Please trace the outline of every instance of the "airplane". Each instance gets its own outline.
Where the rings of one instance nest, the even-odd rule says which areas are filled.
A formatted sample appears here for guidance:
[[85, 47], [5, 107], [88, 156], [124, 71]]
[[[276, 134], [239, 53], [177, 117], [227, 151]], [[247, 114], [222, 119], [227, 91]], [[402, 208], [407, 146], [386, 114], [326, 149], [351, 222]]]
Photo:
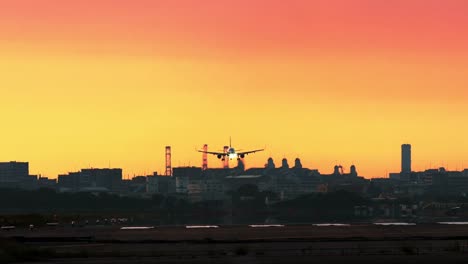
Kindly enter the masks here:
[[218, 159], [220, 159], [224, 161], [227, 156], [230, 160], [236, 158], [239, 160], [249, 154], [262, 151], [265, 149], [258, 149], [249, 151], [237, 152], [236, 151], [232, 146], [231, 143], [231, 137], [230, 139], [230, 143], [227, 152], [214, 152], [199, 150], [196, 151], [200, 152], [215, 155], [216, 155]]

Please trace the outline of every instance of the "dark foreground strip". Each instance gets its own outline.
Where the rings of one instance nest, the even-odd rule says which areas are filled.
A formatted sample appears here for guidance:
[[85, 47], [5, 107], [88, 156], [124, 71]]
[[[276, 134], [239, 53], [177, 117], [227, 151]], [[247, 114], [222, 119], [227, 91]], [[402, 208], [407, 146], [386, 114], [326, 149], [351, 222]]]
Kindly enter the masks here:
[[82, 237], [30, 237], [19, 236], [15, 236], [10, 238], [18, 242], [25, 243], [34, 243], [55, 242], [88, 242], [88, 243], [92, 242], [96, 242], [94, 237], [90, 236]]
[[261, 239], [250, 239], [228, 240], [203, 239], [191, 240], [155, 240], [151, 239], [139, 240], [118, 240], [114, 239], [106, 240], [96, 240], [93, 236], [83, 237], [33, 237], [15, 236], [17, 237], [10, 237], [20, 243], [34, 243], [57, 242], [70, 242], [93, 243], [125, 244], [156, 244], [160, 243], [163, 244], [180, 243], [203, 244], [220, 244], [243, 243], [256, 243], [301, 242], [362, 242], [369, 241], [374, 242], [397, 241], [433, 241], [456, 240], [468, 240], [468, 236], [451, 236], [441, 237], [419, 236], [391, 237], [374, 238], [358, 237], [332, 238], [283, 238]]

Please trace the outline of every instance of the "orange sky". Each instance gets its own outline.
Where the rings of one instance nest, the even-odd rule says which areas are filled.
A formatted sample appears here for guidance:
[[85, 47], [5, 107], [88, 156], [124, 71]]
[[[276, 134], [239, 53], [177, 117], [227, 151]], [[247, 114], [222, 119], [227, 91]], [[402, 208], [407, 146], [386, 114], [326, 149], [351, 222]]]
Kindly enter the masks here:
[[[174, 166], [201, 165], [201, 155], [193, 150], [207, 143], [211, 150], [220, 150], [232, 135], [235, 147], [245, 149], [267, 146], [267, 151], [246, 157], [246, 167], [263, 166], [270, 155], [278, 166], [285, 156], [291, 165], [296, 157], [300, 157], [304, 166], [330, 173], [337, 162], [348, 168], [353, 162], [364, 177], [379, 177], [400, 169], [400, 144], [413, 144], [413, 169], [418, 170], [439, 166], [457, 169], [468, 166], [468, 106], [468, 16], [468, 2], [460, 0], [399, 0], [391, 1], [355, 0], [230, 1], [218, 0], [155, 1], [93, 0], [71, 1], [49, 0], [0, 1], [0, 109], [2, 120], [0, 161], [30, 161], [30, 172], [55, 178], [59, 174], [87, 167], [122, 167], [125, 175], [149, 174], [154, 171], [164, 172], [164, 146], [172, 145]], [[219, 167], [220, 163], [216, 158], [209, 158], [209, 167]]]

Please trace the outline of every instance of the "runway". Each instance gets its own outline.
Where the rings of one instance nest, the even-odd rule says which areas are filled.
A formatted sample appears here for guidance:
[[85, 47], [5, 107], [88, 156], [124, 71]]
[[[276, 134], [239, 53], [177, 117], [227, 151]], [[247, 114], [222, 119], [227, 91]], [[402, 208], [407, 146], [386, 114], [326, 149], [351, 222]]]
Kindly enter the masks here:
[[460, 257], [468, 257], [468, 225], [427, 224], [405, 225], [377, 225], [372, 223], [348, 225], [342, 224], [337, 225], [323, 224], [251, 226], [253, 225], [206, 227], [188, 228], [184, 226], [154, 226], [154, 228], [121, 229], [123, 226], [49, 227], [39, 228], [35, 230], [20, 229], [0, 231], [0, 237], [13, 239], [25, 245], [55, 252], [50, 262], [54, 263], [75, 263], [76, 259], [82, 259], [81, 263], [118, 263], [123, 259], [131, 261], [138, 257], [140, 263], [203, 263], [207, 261], [211, 263], [284, 263], [292, 260], [296, 263], [309, 263], [325, 256], [330, 262], [342, 260], [356, 259], [363, 263], [379, 262], [384, 263], [399, 263], [397, 262], [386, 262], [389, 256], [400, 258], [406, 256], [416, 260], [430, 263], [438, 259], [447, 263], [452, 259], [457, 262]]

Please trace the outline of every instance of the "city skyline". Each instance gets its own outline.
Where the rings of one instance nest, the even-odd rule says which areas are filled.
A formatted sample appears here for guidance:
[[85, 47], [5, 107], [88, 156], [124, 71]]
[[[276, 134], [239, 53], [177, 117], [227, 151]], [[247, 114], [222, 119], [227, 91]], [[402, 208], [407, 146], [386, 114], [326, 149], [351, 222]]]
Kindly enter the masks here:
[[[303, 162], [300, 157], [291, 160], [286, 157], [276, 160], [272, 157], [268, 157], [263, 166], [255, 167], [245, 167], [245, 159], [226, 159], [226, 161], [213, 157], [210, 162], [216, 163], [214, 166], [207, 163], [207, 169], [226, 168], [225, 165], [228, 164], [230, 169], [234, 169], [239, 166], [239, 162], [242, 161], [243, 165], [242, 166], [243, 170], [254, 168], [268, 168], [271, 159], [272, 164], [277, 168], [282, 168], [286, 163], [288, 168], [292, 168], [296, 166], [295, 164], [297, 161], [301, 168], [316, 170], [323, 174], [336, 173], [337, 167], [344, 173], [350, 173], [352, 169], [356, 170], [356, 163], [346, 164], [335, 161], [334, 165], [324, 170], [314, 167], [303, 166]], [[423, 170], [419, 165], [414, 170], [411, 161], [413, 158], [411, 152], [411, 144], [402, 144], [400, 156], [401, 162], [400, 164], [401, 170], [394, 170], [386, 171], [385, 175], [373, 176], [360, 175], [367, 179], [378, 178], [385, 178], [392, 177], [392, 174], [407, 174], [413, 172], [420, 172], [429, 170], [442, 168], [449, 171], [459, 171], [468, 169], [463, 164], [454, 168], [448, 166], [448, 164], [444, 163], [437, 164], [429, 163], [429, 166], [426, 165]], [[168, 158], [167, 153], [168, 147], [171, 154], [171, 146], [165, 146], [165, 163], [169, 158], [169, 168], [186, 168], [190, 167], [204, 169], [203, 163], [204, 157], [202, 154], [202, 162], [199, 164], [183, 163], [185, 164], [174, 164], [170, 153]], [[134, 173], [132, 174], [128, 172], [122, 174], [123, 179], [130, 179], [136, 176], [149, 176], [153, 175], [167, 176], [167, 164], [164, 164], [162, 170], [146, 171], [146, 170], [142, 173]], [[108, 166], [93, 166], [89, 165], [78, 168], [71, 169], [66, 172], [70, 173], [76, 172], [85, 169], [119, 169], [125, 172], [127, 169], [117, 166], [111, 166], [110, 161]], [[32, 172], [31, 175], [36, 175], [42, 177], [47, 177], [55, 180], [59, 175], [63, 175], [65, 172], [62, 172], [56, 175], [46, 175]], [[23, 161], [11, 160], [10, 162], [29, 163], [28, 161]], [[206, 156], [207, 159], [212, 156]]]
[[[468, 3], [461, 1], [393, 1], [389, 3], [369, 0], [353, 1], [290, 1], [287, 5], [279, 1], [132, 1], [90, 1], [66, 2], [55, 0], [33, 1], [20, 0], [0, 2], [0, 51], [2, 72], [0, 106], [4, 124], [0, 139], [0, 160], [29, 161], [32, 173], [54, 178], [59, 174], [88, 167], [121, 167], [125, 176], [164, 172], [164, 146], [172, 145], [173, 166], [201, 166], [202, 156], [194, 150], [208, 144], [210, 150], [221, 150], [231, 136], [236, 147], [244, 149], [266, 146], [266, 151], [246, 158], [246, 167], [262, 167], [270, 156], [279, 164], [284, 156], [292, 164], [295, 158], [300, 158], [304, 167], [315, 168], [327, 174], [337, 163], [346, 167], [356, 164], [360, 174], [366, 177], [381, 177], [400, 170], [400, 144], [411, 143], [413, 147], [412, 167], [417, 171], [440, 166], [455, 170], [468, 166], [467, 116], [468, 86], [468, 38], [466, 34]], [[209, 167], [220, 167], [221, 163], [214, 157], [209, 157]]]

